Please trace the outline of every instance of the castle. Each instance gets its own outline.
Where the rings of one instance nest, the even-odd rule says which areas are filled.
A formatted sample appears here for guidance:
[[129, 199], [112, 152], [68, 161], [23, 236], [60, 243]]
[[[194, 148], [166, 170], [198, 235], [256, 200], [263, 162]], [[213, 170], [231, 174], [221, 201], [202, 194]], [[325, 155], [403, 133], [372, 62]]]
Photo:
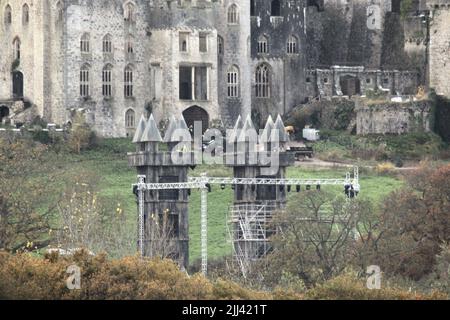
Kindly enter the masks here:
[[[251, 114], [262, 123], [270, 115], [285, 114], [295, 107], [317, 97], [364, 95], [369, 90], [379, 89], [394, 94], [413, 94], [419, 84], [430, 84], [439, 94], [450, 96], [449, 72], [450, 65], [448, 20], [450, 13], [450, 0], [413, 0], [416, 12], [430, 14], [429, 34], [420, 53], [425, 56], [427, 75], [421, 75], [419, 70], [383, 65], [384, 40], [386, 16], [400, 10], [400, 0], [182, 0], [0, 0], [0, 39], [4, 49], [0, 58], [0, 122], [30, 112], [29, 121], [35, 114], [60, 126], [72, 123], [75, 112], [82, 112], [99, 135], [107, 137], [133, 136], [139, 115], [153, 113], [158, 123], [171, 115], [184, 117], [189, 126], [196, 120], [202, 120], [204, 127], [217, 120], [227, 127], [233, 126], [238, 116]], [[319, 45], [331, 33], [323, 16], [328, 8], [334, 8], [348, 23], [349, 29], [334, 30], [355, 41], [361, 48], [337, 44], [333, 51]], [[408, 43], [402, 43], [402, 49], [408, 50]], [[423, 32], [424, 25], [418, 27]]]

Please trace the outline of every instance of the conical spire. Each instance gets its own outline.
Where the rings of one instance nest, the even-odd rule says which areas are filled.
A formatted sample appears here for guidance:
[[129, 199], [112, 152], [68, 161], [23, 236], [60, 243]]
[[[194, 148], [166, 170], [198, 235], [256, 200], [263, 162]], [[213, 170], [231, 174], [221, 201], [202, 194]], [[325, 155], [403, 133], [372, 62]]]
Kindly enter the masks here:
[[182, 115], [180, 119], [178, 124], [178, 128], [176, 129], [184, 129], [189, 131], [189, 129], [183, 115]]
[[266, 125], [263, 131], [261, 136], [261, 140], [262, 142], [266, 142], [270, 141], [271, 134], [273, 129], [275, 128], [275, 124], [271, 115], [269, 115]]
[[152, 113], [148, 122], [145, 130], [141, 138], [141, 142], [162, 142], [162, 138], [158, 128], [155, 120]]
[[284, 124], [280, 115], [279, 114], [275, 123], [275, 130], [276, 128], [279, 132], [279, 141], [281, 142], [285, 142], [289, 141], [289, 138], [286, 132], [286, 129]]
[[142, 115], [138, 125], [132, 142], [134, 143], [138, 143], [140, 142], [147, 125], [147, 120], [146, 120], [144, 115]]
[[173, 134], [178, 127], [179, 123], [173, 115], [170, 118], [169, 124], [164, 137], [164, 141], [165, 143], [172, 142]]
[[239, 115], [232, 132], [229, 138], [229, 143], [233, 143], [236, 142], [236, 141], [239, 136], [244, 124], [243, 123], [241, 115]]
[[[245, 122], [243, 127], [239, 135], [238, 140], [240, 142], [245, 142], [247, 137], [251, 136], [250, 133], [253, 132], [254, 132], [257, 137], [257, 133], [253, 123], [250, 115], [248, 115]], [[254, 142], [257, 143], [257, 141]]]

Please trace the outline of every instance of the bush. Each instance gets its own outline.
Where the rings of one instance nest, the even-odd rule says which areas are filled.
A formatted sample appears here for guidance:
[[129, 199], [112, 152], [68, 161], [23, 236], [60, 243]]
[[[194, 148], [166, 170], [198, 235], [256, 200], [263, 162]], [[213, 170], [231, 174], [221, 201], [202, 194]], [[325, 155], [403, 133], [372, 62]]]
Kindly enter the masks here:
[[392, 172], [395, 168], [395, 167], [392, 163], [388, 162], [384, 162], [377, 165], [375, 170], [376, 170], [377, 173], [383, 175], [392, 173]]
[[[261, 300], [274, 298], [271, 294], [249, 290], [229, 281], [219, 280], [212, 282], [199, 275], [195, 275], [191, 277], [180, 271], [174, 263], [168, 260], [143, 260], [138, 257], [129, 257], [118, 260], [109, 260], [105, 255], [91, 256], [82, 250], [69, 257], [61, 257], [56, 254], [46, 255], [44, 259], [32, 257], [28, 254], [13, 255], [5, 253], [0, 253], [0, 299], [44, 299], [49, 300], [70, 299], [93, 300], [126, 299], [165, 300], [177, 299], [181, 300], [190, 299], [222, 299], [226, 300], [237, 299]], [[69, 275], [65, 273], [67, 268], [73, 264], [81, 268], [81, 290], [69, 290], [66, 286], [66, 281]]]
[[366, 286], [364, 280], [357, 277], [353, 274], [350, 273], [341, 275], [313, 288], [306, 293], [306, 298], [310, 299], [319, 300], [327, 299], [328, 300], [426, 300], [447, 299], [448, 297], [444, 294], [436, 291], [430, 294], [426, 294], [411, 292], [398, 288], [383, 287], [379, 290], [369, 290]]

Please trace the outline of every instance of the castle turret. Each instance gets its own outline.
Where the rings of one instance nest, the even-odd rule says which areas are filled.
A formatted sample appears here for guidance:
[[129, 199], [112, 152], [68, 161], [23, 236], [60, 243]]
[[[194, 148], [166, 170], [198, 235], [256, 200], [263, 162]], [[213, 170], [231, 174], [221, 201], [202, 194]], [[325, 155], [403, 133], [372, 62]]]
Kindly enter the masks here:
[[[171, 258], [176, 261], [183, 267], [187, 267], [189, 260], [189, 245], [188, 202], [189, 194], [188, 190], [171, 188], [166, 190], [146, 190], [144, 196], [144, 256], [151, 257]], [[138, 175], [145, 176], [146, 184], [157, 183], [179, 183], [188, 181], [188, 169], [193, 166], [193, 153], [187, 148], [177, 152], [183, 156], [176, 159], [181, 161], [176, 161], [173, 151], [178, 143], [185, 139], [176, 135], [186, 129], [181, 124], [184, 120], [178, 121], [173, 117], [163, 140], [152, 114], [147, 122], [143, 116], [138, 125], [133, 142], [137, 145], [136, 152], [128, 154], [130, 166], [136, 167]], [[170, 152], [160, 150], [167, 146]]]
[[[270, 250], [271, 246], [268, 238], [272, 232], [268, 227], [273, 214], [277, 210], [285, 207], [286, 201], [286, 185], [270, 184], [272, 179], [284, 179], [286, 174], [286, 167], [293, 164], [294, 160], [291, 154], [285, 152], [288, 139], [282, 119], [279, 115], [275, 124], [270, 116], [259, 139], [253, 140], [256, 133], [252, 120], [248, 117], [239, 132], [234, 134], [238, 139], [228, 142], [236, 144], [237, 155], [235, 163], [228, 165], [233, 167], [234, 178], [255, 179], [259, 180], [258, 184], [252, 183], [238, 184], [234, 186], [234, 204], [231, 208], [231, 221], [234, 244], [235, 255], [245, 273], [251, 267], [251, 263], [266, 255]], [[234, 128], [241, 127], [240, 118]]]

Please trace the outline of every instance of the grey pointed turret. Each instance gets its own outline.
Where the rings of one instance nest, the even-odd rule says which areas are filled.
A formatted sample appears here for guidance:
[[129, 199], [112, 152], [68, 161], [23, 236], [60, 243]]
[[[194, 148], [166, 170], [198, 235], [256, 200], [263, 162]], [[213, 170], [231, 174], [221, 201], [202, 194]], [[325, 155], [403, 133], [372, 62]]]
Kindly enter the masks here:
[[173, 142], [173, 134], [178, 127], [179, 125], [179, 123], [173, 115], [170, 118], [169, 124], [164, 137], [164, 142], [166, 143]]
[[138, 125], [132, 142], [135, 143], [140, 143], [145, 130], [147, 125], [147, 121], [144, 115], [142, 115]]
[[[245, 142], [247, 137], [255, 136], [257, 137], [258, 135], [255, 128], [250, 115], [248, 115], [245, 122], [243, 127], [240, 133], [238, 138], [238, 142]], [[255, 141], [255, 145], [257, 142], [258, 141]]]
[[242, 119], [241, 115], [239, 115], [232, 132], [230, 136], [229, 137], [229, 143], [232, 143], [236, 142], [244, 125]]
[[289, 138], [286, 132], [286, 129], [284, 124], [280, 115], [279, 114], [275, 123], [275, 127], [279, 132], [279, 141], [281, 142], [285, 142], [289, 141]]
[[271, 138], [272, 131], [275, 127], [275, 124], [271, 115], [269, 115], [266, 125], [261, 135], [261, 140], [262, 142], [266, 142], [270, 141], [270, 136]]
[[148, 122], [145, 130], [141, 138], [141, 142], [161, 142], [163, 141], [155, 120], [152, 113]]

